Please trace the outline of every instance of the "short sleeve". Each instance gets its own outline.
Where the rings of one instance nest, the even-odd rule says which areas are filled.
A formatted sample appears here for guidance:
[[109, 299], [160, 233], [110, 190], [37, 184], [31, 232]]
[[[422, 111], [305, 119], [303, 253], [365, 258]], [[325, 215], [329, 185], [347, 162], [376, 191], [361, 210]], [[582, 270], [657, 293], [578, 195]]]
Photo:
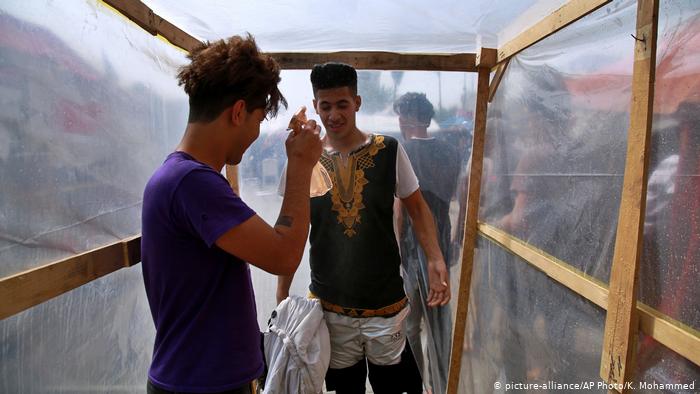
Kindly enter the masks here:
[[397, 143], [396, 174], [396, 196], [401, 199], [408, 197], [416, 191], [419, 187], [419, 183], [406, 152], [401, 144]]
[[174, 193], [172, 207], [175, 218], [206, 243], [210, 248], [226, 232], [251, 218], [256, 213], [244, 203], [233, 191], [224, 177], [212, 170], [206, 169], [195, 169], [186, 175], [181, 181]]

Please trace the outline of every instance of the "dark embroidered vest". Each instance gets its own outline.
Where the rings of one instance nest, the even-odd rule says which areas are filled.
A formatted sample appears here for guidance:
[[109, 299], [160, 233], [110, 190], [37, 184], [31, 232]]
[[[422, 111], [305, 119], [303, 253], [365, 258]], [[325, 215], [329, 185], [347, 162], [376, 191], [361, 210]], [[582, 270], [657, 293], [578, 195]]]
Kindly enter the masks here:
[[369, 143], [350, 154], [347, 163], [343, 164], [340, 154], [324, 152], [320, 161], [330, 174], [333, 182], [333, 188], [323, 196], [311, 199], [310, 263], [311, 267], [311, 292], [323, 300], [345, 307], [368, 309], [377, 309], [397, 302], [405, 296], [400, 270], [400, 256], [393, 227], [393, 206], [396, 178], [397, 141], [389, 136], [372, 135]]

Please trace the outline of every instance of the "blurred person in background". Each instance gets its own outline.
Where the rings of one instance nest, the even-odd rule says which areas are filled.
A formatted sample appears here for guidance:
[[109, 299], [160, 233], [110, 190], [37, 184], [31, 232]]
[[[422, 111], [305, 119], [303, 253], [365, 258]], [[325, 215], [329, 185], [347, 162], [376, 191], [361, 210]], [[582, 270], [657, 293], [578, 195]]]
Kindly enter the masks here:
[[[419, 183], [421, 192], [432, 213], [437, 231], [439, 245], [446, 262], [451, 266], [454, 262], [450, 255], [450, 241], [452, 233], [450, 218], [450, 204], [455, 195], [459, 173], [460, 155], [455, 146], [442, 139], [435, 138], [427, 132], [435, 113], [433, 106], [424, 93], [410, 92], [401, 96], [392, 106], [398, 117], [403, 144]], [[421, 335], [421, 321], [424, 317], [428, 334], [428, 354], [429, 360], [435, 360], [429, 366], [431, 387], [437, 392], [443, 392], [446, 388], [446, 383], [449, 361], [452, 326], [449, 305], [426, 308], [422, 300], [426, 298], [429, 277], [425, 269], [426, 257], [420, 247], [420, 243], [410, 224], [410, 219], [399, 201], [396, 212], [397, 226], [399, 232], [402, 266], [405, 273], [404, 284], [413, 308], [405, 323], [407, 335], [413, 346], [419, 369], [424, 370]]]

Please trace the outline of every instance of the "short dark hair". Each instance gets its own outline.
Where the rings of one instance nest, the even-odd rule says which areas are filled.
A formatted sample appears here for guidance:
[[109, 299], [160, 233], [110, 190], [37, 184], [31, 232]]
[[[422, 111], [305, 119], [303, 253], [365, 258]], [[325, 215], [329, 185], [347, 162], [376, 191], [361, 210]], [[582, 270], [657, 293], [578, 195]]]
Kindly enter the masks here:
[[331, 89], [336, 88], [349, 87], [353, 94], [357, 95], [357, 73], [354, 67], [347, 64], [334, 62], [329, 62], [322, 64], [316, 64], [312, 69], [310, 76], [314, 97], [320, 89]]
[[225, 40], [204, 43], [192, 50], [188, 57], [192, 62], [180, 68], [178, 75], [179, 85], [184, 85], [184, 90], [188, 94], [190, 107], [189, 122], [210, 122], [220, 115], [224, 110], [239, 100], [244, 100], [249, 113], [256, 109], [264, 109], [266, 116], [276, 116], [280, 103], [286, 108], [287, 102], [277, 86], [280, 81], [280, 67], [273, 58], [260, 52], [253, 37], [248, 33], [245, 37], [233, 36]]
[[420, 122], [429, 125], [431, 120], [435, 114], [434, 108], [424, 93], [408, 92], [400, 97], [393, 105], [393, 109], [398, 115], [411, 116], [416, 118]]

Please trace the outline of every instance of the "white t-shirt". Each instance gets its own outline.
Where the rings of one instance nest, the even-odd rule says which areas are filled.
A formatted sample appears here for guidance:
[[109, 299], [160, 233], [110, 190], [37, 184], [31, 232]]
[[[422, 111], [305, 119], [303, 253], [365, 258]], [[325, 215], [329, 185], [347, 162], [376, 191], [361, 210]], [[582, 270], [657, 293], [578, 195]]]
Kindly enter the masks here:
[[[403, 199], [414, 193], [419, 187], [419, 183], [406, 152], [401, 143], [397, 141], [396, 174], [395, 196], [401, 199]], [[286, 164], [285, 164], [278, 188], [278, 194], [283, 197], [286, 180]], [[371, 140], [368, 138], [367, 143]]]

